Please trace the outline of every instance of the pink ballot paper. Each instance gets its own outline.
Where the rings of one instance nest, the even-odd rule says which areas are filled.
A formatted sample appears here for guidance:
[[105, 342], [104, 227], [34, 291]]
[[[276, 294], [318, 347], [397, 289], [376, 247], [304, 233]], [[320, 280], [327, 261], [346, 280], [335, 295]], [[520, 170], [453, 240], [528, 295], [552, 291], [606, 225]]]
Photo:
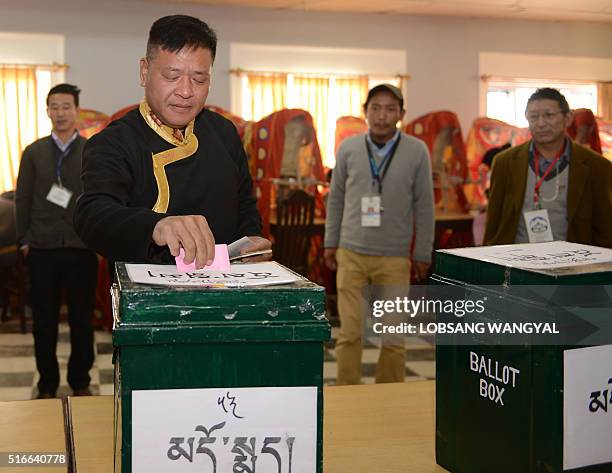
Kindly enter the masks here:
[[[203, 270], [212, 270], [229, 271], [230, 267], [229, 256], [227, 246], [226, 244], [215, 244], [215, 257], [212, 264], [204, 267]], [[196, 271], [195, 264], [195, 260], [190, 264], [186, 264], [183, 262], [185, 254], [184, 250], [181, 246], [179, 256], [175, 257], [177, 269], [178, 272], [185, 272]]]

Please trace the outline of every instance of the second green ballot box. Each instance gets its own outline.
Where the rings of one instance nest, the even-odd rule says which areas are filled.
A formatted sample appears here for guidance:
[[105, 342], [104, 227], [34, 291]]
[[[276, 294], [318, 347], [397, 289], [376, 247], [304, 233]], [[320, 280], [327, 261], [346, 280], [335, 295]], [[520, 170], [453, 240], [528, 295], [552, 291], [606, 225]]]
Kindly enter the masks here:
[[[463, 316], [460, 322], [478, 322], [486, 325], [511, 322], [507, 335], [474, 332], [468, 335], [446, 334], [436, 339], [436, 458], [438, 463], [452, 473], [599, 473], [612, 472], [612, 323], [612, 262], [588, 264], [589, 255], [607, 254], [609, 250], [595, 247], [576, 248], [568, 244], [567, 249], [559, 242], [560, 250], [530, 254], [524, 246], [512, 245], [505, 247], [438, 251], [432, 281], [437, 290], [453, 294], [454, 299], [482, 301], [486, 310], [479, 314]], [[502, 259], [488, 258], [499, 250], [506, 261], [555, 258], [577, 261], [584, 259], [587, 263], [547, 269], [523, 269], [504, 264]], [[520, 333], [521, 328], [535, 322], [548, 324], [560, 333], [537, 335], [531, 332]], [[459, 321], [454, 313], [436, 320]], [[483, 258], [465, 256], [479, 252]]]

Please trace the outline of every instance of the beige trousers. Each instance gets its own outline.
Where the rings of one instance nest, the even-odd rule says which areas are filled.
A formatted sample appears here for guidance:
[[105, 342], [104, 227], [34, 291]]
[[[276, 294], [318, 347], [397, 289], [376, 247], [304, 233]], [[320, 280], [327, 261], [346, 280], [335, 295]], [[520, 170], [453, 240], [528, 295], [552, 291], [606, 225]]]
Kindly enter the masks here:
[[[361, 384], [362, 338], [364, 323], [364, 312], [369, 312], [370, 308], [369, 301], [364, 298], [369, 285], [379, 287], [384, 295], [385, 288], [393, 287], [393, 293], [397, 295], [397, 288], [401, 286], [407, 297], [410, 280], [410, 261], [408, 257], [381, 256], [364, 255], [340, 247], [336, 255], [338, 267], [337, 272], [337, 292], [338, 308], [341, 325], [335, 349], [338, 369], [337, 385]], [[375, 378], [377, 383], [392, 382], [403, 382], [405, 378], [405, 345], [397, 342], [397, 337], [390, 343], [386, 343], [384, 337], [377, 365]], [[365, 315], [371, 317], [371, 312]]]

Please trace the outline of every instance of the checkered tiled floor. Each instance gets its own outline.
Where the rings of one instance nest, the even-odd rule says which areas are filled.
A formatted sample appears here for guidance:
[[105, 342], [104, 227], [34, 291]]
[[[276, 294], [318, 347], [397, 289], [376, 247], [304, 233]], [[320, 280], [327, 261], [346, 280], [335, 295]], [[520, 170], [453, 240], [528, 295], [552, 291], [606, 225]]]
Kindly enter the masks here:
[[[31, 320], [28, 321], [28, 333], [21, 334], [17, 321], [10, 320], [0, 324], [0, 400], [19, 400], [30, 399], [38, 395], [36, 386], [38, 379], [34, 356], [33, 337], [31, 331]], [[95, 334], [95, 345], [96, 361], [90, 373], [92, 379], [90, 387], [93, 394], [113, 394], [113, 374], [111, 333], [98, 331]], [[58, 338], [57, 355], [60, 368], [61, 384], [57, 394], [62, 397], [72, 393], [66, 382], [66, 371], [70, 350], [69, 331], [67, 323], [61, 323]]]
[[[37, 375], [34, 356], [33, 339], [31, 332], [31, 321], [28, 322], [28, 333], [21, 334], [16, 320], [10, 319], [0, 325], [0, 401], [30, 399], [36, 396]], [[96, 330], [95, 339], [96, 361], [90, 373], [92, 380], [90, 388], [93, 394], [113, 394], [112, 342], [110, 333]], [[427, 341], [414, 337], [407, 339], [406, 381], [435, 378], [434, 347]], [[61, 323], [57, 352], [61, 375], [61, 385], [57, 396], [64, 396], [72, 393], [66, 382], [66, 369], [70, 348], [68, 328], [67, 323]], [[371, 340], [364, 343], [363, 360], [363, 383], [374, 383], [374, 374], [379, 351]], [[326, 384], [335, 384], [336, 366], [333, 347], [338, 328], [332, 328], [332, 341], [326, 349], [324, 368], [324, 379]]]

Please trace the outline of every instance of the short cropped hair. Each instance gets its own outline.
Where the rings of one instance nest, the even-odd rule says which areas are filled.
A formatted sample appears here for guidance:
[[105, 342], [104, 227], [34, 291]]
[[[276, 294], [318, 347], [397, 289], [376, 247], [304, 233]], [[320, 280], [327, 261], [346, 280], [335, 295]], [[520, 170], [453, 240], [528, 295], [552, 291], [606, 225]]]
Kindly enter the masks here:
[[559, 105], [560, 109], [563, 114], [566, 114], [570, 112], [570, 108], [568, 103], [564, 95], [560, 93], [559, 89], [549, 88], [538, 88], [529, 98], [527, 104], [528, 105], [532, 102], [538, 100], [551, 100], [556, 101]]
[[216, 33], [204, 22], [197, 18], [186, 15], [173, 15], [163, 17], [155, 21], [151, 27], [147, 44], [147, 59], [152, 59], [157, 48], [174, 53], [179, 51], [186, 47], [190, 49], [201, 48], [209, 49], [214, 63], [216, 53], [217, 39]]
[[58, 94], [69, 94], [73, 96], [75, 105], [77, 107], [79, 107], [79, 95], [81, 91], [77, 86], [70, 84], [66, 83], [62, 83], [55, 86], [51, 88], [47, 96], [46, 101], [47, 107], [49, 104], [49, 99], [51, 95]]

